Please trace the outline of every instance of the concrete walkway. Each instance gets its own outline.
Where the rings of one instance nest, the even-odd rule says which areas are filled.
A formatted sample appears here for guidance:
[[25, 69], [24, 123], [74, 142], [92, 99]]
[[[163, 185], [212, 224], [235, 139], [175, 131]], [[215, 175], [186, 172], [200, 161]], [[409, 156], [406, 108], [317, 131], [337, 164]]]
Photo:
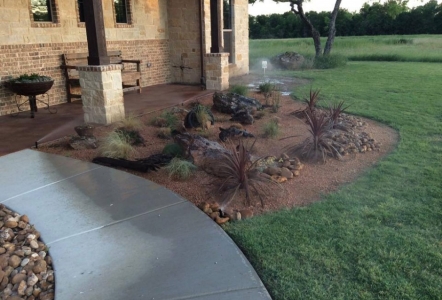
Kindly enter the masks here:
[[64, 157], [28, 150], [24, 150], [0, 157], [0, 202], [21, 214], [27, 214], [49, 247], [50, 254], [53, 258], [56, 281], [55, 300], [87, 299], [156, 299], [252, 300], [271, 299], [254, 270], [238, 248], [222, 229], [189, 202], [163, 187], [125, 172]]

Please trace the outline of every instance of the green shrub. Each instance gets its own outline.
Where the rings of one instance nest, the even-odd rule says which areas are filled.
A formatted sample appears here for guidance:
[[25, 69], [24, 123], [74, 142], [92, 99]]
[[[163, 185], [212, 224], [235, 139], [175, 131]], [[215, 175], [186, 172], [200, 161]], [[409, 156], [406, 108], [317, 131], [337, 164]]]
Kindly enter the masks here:
[[274, 138], [278, 136], [279, 134], [279, 126], [277, 122], [273, 120], [272, 120], [264, 124], [263, 132], [264, 130], [264, 136], [268, 138]]
[[99, 149], [99, 153], [103, 156], [113, 158], [121, 158], [128, 159], [131, 155], [135, 153], [135, 149], [133, 147], [130, 143], [129, 137], [122, 133], [113, 131], [109, 135], [105, 137]]
[[184, 180], [190, 177], [194, 170], [198, 169], [195, 165], [188, 161], [180, 159], [175, 157], [172, 160], [165, 168], [168, 173], [170, 178], [176, 178], [174, 179]]
[[275, 88], [275, 85], [270, 82], [266, 82], [264, 83], [259, 85], [259, 88], [258, 88], [261, 94], [262, 93], [263, 94], [265, 99], [266, 105], [269, 105], [268, 101], [272, 94]]
[[233, 93], [238, 94], [244, 96], [248, 96], [249, 92], [249, 90], [247, 86], [243, 85], [234, 85], [230, 87], [230, 92]]
[[318, 69], [329, 69], [341, 67], [345, 66], [347, 63], [347, 58], [344, 56], [340, 55], [336, 55], [330, 54], [331, 55], [326, 55], [315, 57], [314, 63], [314, 67]]
[[166, 144], [162, 151], [162, 154], [166, 154], [171, 155], [175, 157], [180, 157], [184, 154], [183, 153], [182, 147], [175, 143]]

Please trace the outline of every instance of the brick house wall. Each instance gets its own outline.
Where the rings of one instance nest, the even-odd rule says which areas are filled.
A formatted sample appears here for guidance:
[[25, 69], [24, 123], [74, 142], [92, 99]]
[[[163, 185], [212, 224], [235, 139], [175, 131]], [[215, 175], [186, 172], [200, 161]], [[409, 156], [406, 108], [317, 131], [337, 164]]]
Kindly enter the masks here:
[[[210, 52], [210, 17], [209, 0], [203, 0], [203, 48], [200, 43], [201, 35], [199, 9], [199, 0], [127, 0], [130, 7], [129, 24], [119, 24], [115, 23], [113, 0], [103, 0], [103, 9], [108, 50], [122, 50], [124, 59], [142, 59], [142, 87], [173, 82], [192, 83], [199, 83], [201, 75], [201, 55]], [[65, 83], [61, 68], [61, 53], [87, 52], [87, 41], [84, 23], [79, 22], [77, 0], [51, 0], [55, 8], [54, 23], [33, 22], [30, 6], [30, 0], [0, 0], [0, 116], [17, 111], [13, 94], [3, 87], [2, 82], [11, 77], [15, 77], [25, 73], [37, 73], [51, 77], [55, 80], [54, 85], [49, 92], [51, 105], [66, 102]], [[229, 70], [231, 76], [248, 73], [248, 19], [247, 0], [235, 0], [235, 63], [230, 65]], [[185, 66], [191, 68], [182, 70], [173, 66]]]

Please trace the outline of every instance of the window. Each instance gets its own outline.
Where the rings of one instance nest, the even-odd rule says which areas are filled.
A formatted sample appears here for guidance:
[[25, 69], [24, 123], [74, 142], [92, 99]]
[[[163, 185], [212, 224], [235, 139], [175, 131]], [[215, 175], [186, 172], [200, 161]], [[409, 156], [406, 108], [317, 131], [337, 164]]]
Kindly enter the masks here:
[[232, 29], [232, 5], [231, 0], [224, 0], [223, 3], [223, 29]]
[[115, 18], [116, 23], [129, 23], [128, 20], [128, 7], [126, 1], [127, 0], [114, 0]]
[[33, 18], [33, 21], [38, 22], [53, 22], [52, 5], [51, 0], [31, 0], [31, 10]]
[[28, 4], [29, 8], [31, 23], [31, 27], [58, 27], [60, 26], [58, 13], [57, 0], [29, 0]]
[[230, 53], [229, 58], [229, 63], [234, 63], [234, 51], [233, 47], [234, 43], [233, 38], [234, 40], [233, 29], [233, 20], [234, 12], [232, 2], [232, 0], [223, 0], [223, 34], [224, 48], [224, 52]]
[[78, 0], [77, 3], [78, 7], [76, 8], [78, 8], [78, 12], [79, 22], [85, 22], [84, 7], [84, 0]]

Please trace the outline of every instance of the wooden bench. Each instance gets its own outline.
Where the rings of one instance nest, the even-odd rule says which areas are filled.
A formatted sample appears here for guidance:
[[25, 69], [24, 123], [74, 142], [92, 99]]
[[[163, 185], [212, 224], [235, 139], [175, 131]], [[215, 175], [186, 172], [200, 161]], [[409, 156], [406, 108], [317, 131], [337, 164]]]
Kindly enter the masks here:
[[[72, 98], [81, 98], [81, 94], [72, 93], [72, 88], [76, 88], [80, 87], [79, 78], [79, 72], [75, 69], [79, 66], [83, 66], [88, 64], [87, 59], [89, 53], [70, 53], [62, 55], [63, 63], [60, 67], [64, 72], [66, 83], [67, 99], [70, 103]], [[122, 59], [121, 51], [107, 51], [111, 61], [111, 64], [123, 64], [122, 74], [123, 92], [137, 90], [140, 94], [142, 90], [140, 83], [141, 79], [141, 67], [140, 69], [141, 60], [128, 60]], [[125, 64], [132, 64], [131, 66]]]

